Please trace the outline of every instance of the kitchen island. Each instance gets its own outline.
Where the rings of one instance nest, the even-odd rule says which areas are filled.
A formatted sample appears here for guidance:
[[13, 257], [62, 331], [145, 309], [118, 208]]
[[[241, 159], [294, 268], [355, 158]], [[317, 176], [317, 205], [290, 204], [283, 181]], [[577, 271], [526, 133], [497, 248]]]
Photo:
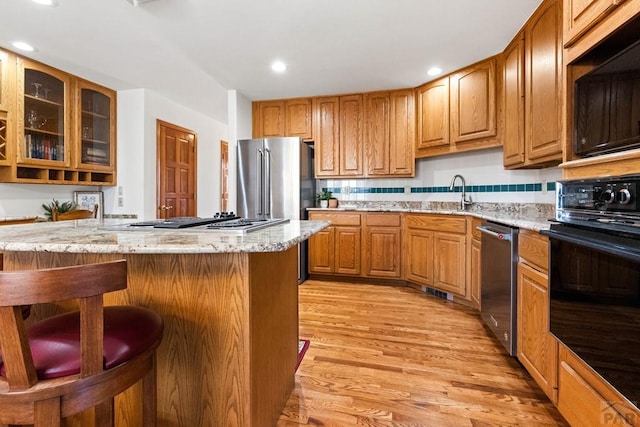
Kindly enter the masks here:
[[[329, 224], [322, 221], [292, 221], [243, 235], [204, 230], [165, 230], [149, 229], [126, 231], [113, 230], [122, 220], [83, 220], [8, 226], [0, 228], [0, 251], [4, 255], [4, 270], [34, 269], [124, 259], [128, 260], [128, 289], [105, 296], [105, 303], [139, 305], [156, 310], [165, 320], [164, 339], [157, 352], [158, 408], [158, 426], [273, 426], [293, 388], [298, 344], [297, 245]], [[117, 426], [141, 426], [140, 386], [136, 386], [116, 398]], [[32, 317], [37, 319], [62, 310], [60, 306], [40, 306], [33, 310]]]

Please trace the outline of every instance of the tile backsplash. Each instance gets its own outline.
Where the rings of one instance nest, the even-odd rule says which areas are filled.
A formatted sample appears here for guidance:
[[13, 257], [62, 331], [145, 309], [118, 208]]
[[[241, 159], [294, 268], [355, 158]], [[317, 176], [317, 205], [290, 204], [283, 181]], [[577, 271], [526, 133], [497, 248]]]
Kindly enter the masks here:
[[416, 176], [411, 178], [367, 179], [331, 179], [318, 181], [318, 189], [326, 189], [332, 192], [334, 197], [342, 201], [402, 201], [439, 202], [459, 201], [461, 196], [461, 181], [457, 178], [453, 192], [449, 188], [453, 177], [457, 174], [464, 176], [467, 197], [476, 202], [515, 203], [535, 203], [554, 204], [556, 183], [563, 176], [557, 167], [532, 170], [504, 170], [502, 163], [502, 149], [493, 149], [427, 159], [416, 160]]

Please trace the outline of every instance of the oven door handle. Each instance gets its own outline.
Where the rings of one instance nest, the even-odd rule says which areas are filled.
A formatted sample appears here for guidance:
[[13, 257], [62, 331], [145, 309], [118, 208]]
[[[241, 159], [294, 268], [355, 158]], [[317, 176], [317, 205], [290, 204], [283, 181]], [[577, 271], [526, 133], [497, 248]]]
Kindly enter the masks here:
[[479, 226], [475, 228], [483, 233], [490, 235], [498, 239], [499, 240], [510, 241], [512, 240], [511, 235], [510, 233], [504, 233], [498, 232], [486, 226]]

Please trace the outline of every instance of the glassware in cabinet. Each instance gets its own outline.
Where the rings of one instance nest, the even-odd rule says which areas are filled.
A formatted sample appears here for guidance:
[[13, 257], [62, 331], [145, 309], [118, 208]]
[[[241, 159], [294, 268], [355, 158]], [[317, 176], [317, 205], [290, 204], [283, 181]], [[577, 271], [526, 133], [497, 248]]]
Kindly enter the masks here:
[[78, 152], [78, 167], [101, 170], [113, 170], [115, 151], [115, 92], [86, 81], [79, 81], [78, 87], [79, 107], [79, 124], [78, 128], [80, 145]]
[[18, 93], [22, 95], [18, 97], [18, 129], [24, 129], [18, 135], [18, 163], [53, 165], [57, 167], [70, 166], [69, 140], [70, 128], [70, 111], [69, 106], [71, 79], [69, 75], [43, 65], [20, 58], [18, 62]]

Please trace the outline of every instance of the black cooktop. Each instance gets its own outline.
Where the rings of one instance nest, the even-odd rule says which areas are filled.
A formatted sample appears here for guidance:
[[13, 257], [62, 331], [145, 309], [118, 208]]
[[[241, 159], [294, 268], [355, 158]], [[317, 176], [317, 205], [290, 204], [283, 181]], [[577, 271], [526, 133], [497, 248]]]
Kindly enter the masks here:
[[218, 223], [239, 219], [240, 217], [231, 212], [223, 212], [221, 213], [217, 213], [212, 217], [174, 217], [165, 219], [146, 221], [129, 224], [132, 227], [147, 227], [160, 228], [175, 229], [195, 227], [197, 226]]

